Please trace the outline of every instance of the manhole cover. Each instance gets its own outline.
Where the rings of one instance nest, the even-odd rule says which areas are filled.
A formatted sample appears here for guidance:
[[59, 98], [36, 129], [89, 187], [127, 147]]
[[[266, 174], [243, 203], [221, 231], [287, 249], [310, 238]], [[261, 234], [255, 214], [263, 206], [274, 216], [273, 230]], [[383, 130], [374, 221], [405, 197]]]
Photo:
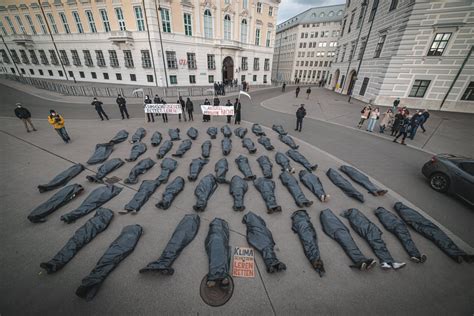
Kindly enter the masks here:
[[223, 287], [219, 282], [213, 287], [209, 288], [207, 285], [207, 275], [205, 275], [201, 281], [200, 290], [200, 295], [204, 302], [209, 305], [215, 307], [222, 306], [232, 297], [234, 288], [234, 283], [232, 277], [228, 274], [227, 277], [230, 281], [228, 286]]
[[109, 184], [113, 184], [119, 182], [121, 179], [117, 177], [113, 176], [115, 177], [107, 178], [108, 179], [104, 181]]

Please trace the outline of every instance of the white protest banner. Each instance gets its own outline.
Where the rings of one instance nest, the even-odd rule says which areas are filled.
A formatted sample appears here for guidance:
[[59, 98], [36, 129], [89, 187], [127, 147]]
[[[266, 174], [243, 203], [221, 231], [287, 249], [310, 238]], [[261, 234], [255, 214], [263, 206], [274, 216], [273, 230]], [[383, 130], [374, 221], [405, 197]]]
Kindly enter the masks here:
[[180, 104], [146, 104], [144, 109], [146, 114], [147, 113], [155, 113], [174, 114], [181, 114], [182, 112], [182, 108]]
[[201, 105], [201, 110], [203, 115], [220, 116], [234, 115], [234, 107], [232, 106], [219, 106], [205, 105]]
[[240, 277], [251, 278], [255, 277], [255, 269], [254, 256], [254, 252], [252, 248], [239, 247], [234, 248], [232, 271], [232, 276], [236, 277]]

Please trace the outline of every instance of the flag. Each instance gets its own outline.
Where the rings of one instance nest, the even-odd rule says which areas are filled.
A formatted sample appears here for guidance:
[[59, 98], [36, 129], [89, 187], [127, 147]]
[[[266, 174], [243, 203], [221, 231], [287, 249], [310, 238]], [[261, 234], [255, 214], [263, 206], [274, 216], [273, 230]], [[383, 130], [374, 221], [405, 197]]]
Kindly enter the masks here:
[[242, 95], [244, 95], [247, 96], [251, 101], [251, 96], [247, 93], [243, 91], [240, 91], [239, 94], [239, 98], [241, 94]]
[[145, 93], [144, 92], [142, 88], [138, 89], [132, 91], [132, 95], [134, 95], [139, 92]]

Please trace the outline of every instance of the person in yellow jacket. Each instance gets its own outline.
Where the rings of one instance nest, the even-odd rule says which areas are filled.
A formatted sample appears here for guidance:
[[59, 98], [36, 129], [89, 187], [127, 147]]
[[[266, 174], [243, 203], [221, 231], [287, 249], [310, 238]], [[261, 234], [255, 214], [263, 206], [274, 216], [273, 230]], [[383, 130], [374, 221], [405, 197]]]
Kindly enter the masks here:
[[49, 122], [54, 128], [63, 140], [65, 143], [69, 143], [70, 139], [71, 140], [64, 126], [64, 118], [60, 115], [54, 110], [50, 110], [50, 115], [48, 116], [48, 120]]

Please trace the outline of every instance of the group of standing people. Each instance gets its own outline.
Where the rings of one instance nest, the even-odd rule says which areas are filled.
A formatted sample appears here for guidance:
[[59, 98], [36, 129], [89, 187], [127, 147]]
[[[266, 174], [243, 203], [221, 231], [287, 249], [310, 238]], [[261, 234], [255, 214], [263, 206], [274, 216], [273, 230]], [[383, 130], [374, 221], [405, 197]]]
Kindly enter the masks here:
[[[224, 106], [230, 107], [234, 107], [234, 124], [239, 124], [240, 126], [241, 118], [241, 109], [242, 107], [239, 98], [236, 98], [236, 99], [233, 105], [230, 100], [227, 100], [227, 102]], [[219, 106], [220, 104], [220, 100], [216, 95], [213, 100], [213, 106]], [[203, 115], [203, 122], [210, 122], [212, 116], [208, 115]], [[232, 115], [228, 115], [226, 116], [227, 120], [227, 124], [231, 124]], [[211, 105], [211, 102], [206, 98], [204, 102], [204, 105]]]
[[[296, 90], [295, 91], [295, 96], [297, 99], [301, 90], [300, 86], [297, 86]], [[307, 98], [308, 100], [311, 93], [312, 92], [311, 87], [308, 87], [306, 91], [307, 96], [306, 100]], [[282, 92], [284, 92], [284, 88], [282, 88]], [[286, 85], [285, 86], [286, 88]]]

